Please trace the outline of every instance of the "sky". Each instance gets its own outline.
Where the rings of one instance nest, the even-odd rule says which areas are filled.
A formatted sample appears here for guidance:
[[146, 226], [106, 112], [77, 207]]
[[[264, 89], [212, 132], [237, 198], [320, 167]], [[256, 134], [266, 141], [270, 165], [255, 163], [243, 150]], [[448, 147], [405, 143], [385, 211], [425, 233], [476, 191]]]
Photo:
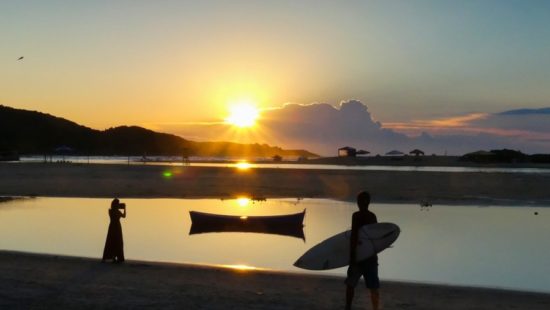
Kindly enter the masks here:
[[[536, 116], [501, 112], [550, 107], [550, 1], [166, 1], [23, 1], [0, 1], [0, 104], [53, 114], [99, 130], [120, 125], [138, 125], [199, 140], [225, 140], [268, 143], [288, 147], [307, 148], [327, 155], [344, 142], [379, 153], [400, 147], [419, 146], [436, 153], [473, 151], [477, 148], [513, 147], [532, 152], [550, 152], [549, 114], [537, 109]], [[264, 126], [263, 131], [233, 134], [230, 127], [208, 132], [204, 128], [217, 128], [227, 115], [231, 104], [240, 101], [252, 102], [264, 110], [258, 123]], [[363, 118], [341, 119], [341, 107], [350, 101]], [[318, 109], [336, 117], [340, 123], [329, 117], [324, 120], [332, 123], [312, 124]], [[320, 126], [328, 133], [315, 136], [315, 126]], [[299, 120], [292, 107], [302, 107]], [[269, 122], [270, 116], [277, 116], [279, 123]], [[353, 129], [343, 129], [337, 124], [347, 124]], [[358, 129], [362, 134], [351, 138]]]

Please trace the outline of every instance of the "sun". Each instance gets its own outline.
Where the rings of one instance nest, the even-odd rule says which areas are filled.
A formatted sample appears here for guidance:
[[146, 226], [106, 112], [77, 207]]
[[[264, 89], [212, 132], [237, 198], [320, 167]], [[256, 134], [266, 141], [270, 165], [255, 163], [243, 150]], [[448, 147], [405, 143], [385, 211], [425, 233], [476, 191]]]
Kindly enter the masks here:
[[229, 116], [224, 120], [228, 123], [234, 126], [241, 127], [239, 128], [251, 127], [254, 125], [259, 117], [259, 109], [251, 103], [240, 103], [234, 105], [230, 107], [230, 111]]

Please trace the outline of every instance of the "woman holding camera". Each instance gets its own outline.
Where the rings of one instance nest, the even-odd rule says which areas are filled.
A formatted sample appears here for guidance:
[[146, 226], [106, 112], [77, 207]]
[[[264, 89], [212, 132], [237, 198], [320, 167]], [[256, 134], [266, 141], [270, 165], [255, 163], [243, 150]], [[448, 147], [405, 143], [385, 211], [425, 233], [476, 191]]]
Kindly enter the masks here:
[[126, 207], [124, 203], [120, 203], [119, 199], [115, 198], [111, 203], [111, 207], [108, 212], [110, 219], [106, 241], [103, 254], [102, 262], [109, 259], [112, 259], [114, 263], [120, 263], [124, 262], [123, 242], [122, 231], [120, 220], [121, 217], [124, 218], [126, 217]]

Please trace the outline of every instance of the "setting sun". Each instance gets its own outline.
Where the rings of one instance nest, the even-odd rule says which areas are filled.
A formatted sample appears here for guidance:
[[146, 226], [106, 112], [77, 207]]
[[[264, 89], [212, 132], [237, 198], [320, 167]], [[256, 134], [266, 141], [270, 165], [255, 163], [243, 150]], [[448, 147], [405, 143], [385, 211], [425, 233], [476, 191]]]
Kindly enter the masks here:
[[240, 103], [230, 107], [230, 112], [229, 116], [225, 120], [226, 122], [232, 125], [243, 128], [246, 127], [250, 127], [254, 125], [259, 116], [259, 109], [252, 104], [248, 103]]
[[244, 207], [248, 206], [250, 202], [250, 198], [244, 197], [240, 197], [238, 198], [237, 199], [237, 203], [239, 206]]

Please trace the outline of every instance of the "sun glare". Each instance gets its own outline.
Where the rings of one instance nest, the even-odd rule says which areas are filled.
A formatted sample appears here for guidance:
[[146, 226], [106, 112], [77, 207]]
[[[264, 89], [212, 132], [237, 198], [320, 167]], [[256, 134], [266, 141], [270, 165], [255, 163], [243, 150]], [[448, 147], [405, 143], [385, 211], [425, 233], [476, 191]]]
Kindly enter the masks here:
[[259, 116], [259, 109], [252, 104], [248, 103], [240, 103], [230, 107], [230, 111], [229, 116], [224, 120], [230, 124], [241, 128], [250, 127], [254, 125]]

